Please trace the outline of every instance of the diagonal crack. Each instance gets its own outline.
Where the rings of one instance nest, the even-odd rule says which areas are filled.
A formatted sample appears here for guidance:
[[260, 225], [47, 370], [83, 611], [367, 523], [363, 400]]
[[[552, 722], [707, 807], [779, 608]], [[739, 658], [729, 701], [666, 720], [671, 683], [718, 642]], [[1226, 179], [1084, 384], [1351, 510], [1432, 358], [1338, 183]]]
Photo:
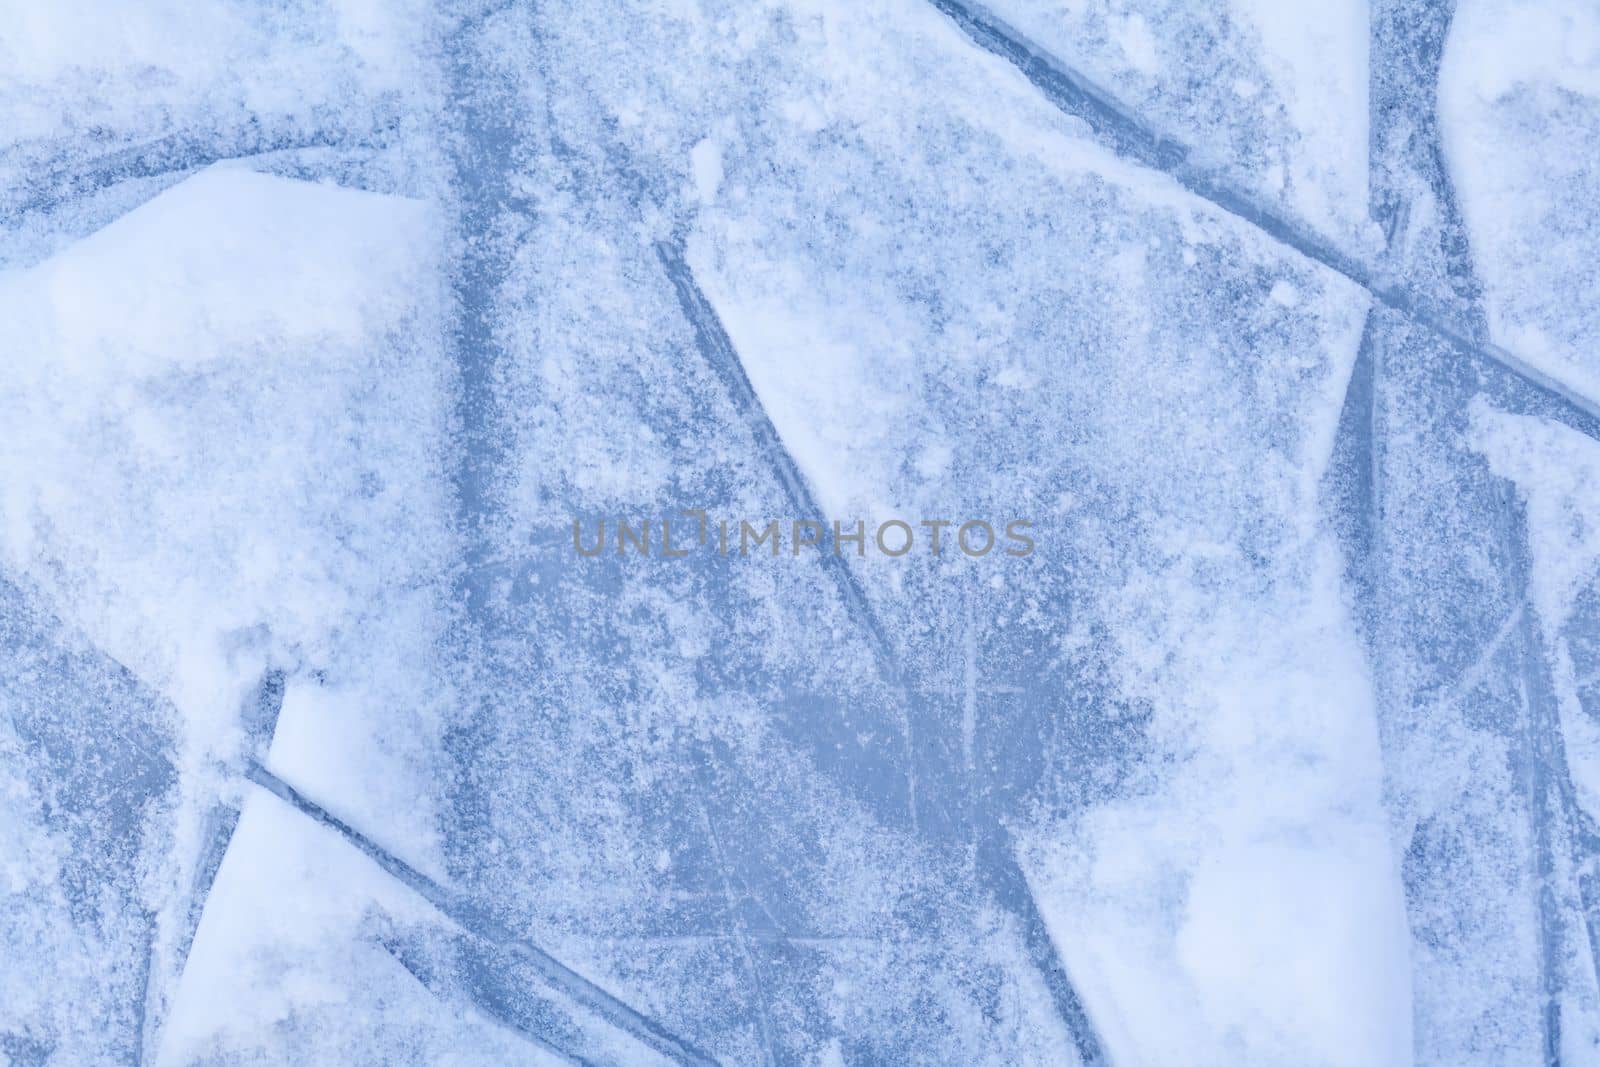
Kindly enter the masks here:
[[[82, 162], [59, 162], [25, 181], [19, 188], [0, 192], [0, 221], [8, 221], [92, 194], [125, 181], [187, 172], [227, 160], [247, 159], [285, 151], [324, 148], [381, 148], [387, 143], [392, 123], [361, 132], [335, 128], [274, 132], [254, 123], [232, 132], [177, 132], [108, 152]], [[11, 196], [18, 198], [10, 203], [3, 202]]]
[[[813, 494], [772, 423], [712, 305], [698, 285], [679, 246], [660, 241], [656, 252], [676, 291], [683, 312], [694, 329], [699, 348], [739, 407], [785, 492], [789, 506], [800, 516], [821, 516]], [[988, 806], [983, 804], [979, 817], [981, 837], [993, 847], [981, 850], [981, 874], [995, 900], [1020, 922], [1030, 961], [1039, 970], [1051, 994], [1054, 1007], [1068, 1029], [1084, 1065], [1105, 1063], [1103, 1048], [1046, 927], [1029, 884], [1009, 846], [1009, 838]], [[859, 581], [841, 554], [818, 553], [852, 615], [872, 645], [880, 674], [899, 704], [907, 749], [914, 827], [916, 820], [915, 746], [912, 735], [913, 705], [904, 672]]]
[[493, 1021], [539, 1048], [567, 1062], [585, 1066], [593, 1061], [584, 1055], [585, 1037], [564, 1014], [560, 1005], [538, 987], [545, 985], [502, 951], [467, 934], [438, 930], [416, 935], [402, 934], [387, 921], [377, 939], [384, 949], [431, 994], [444, 1002], [459, 996]]
[[1476, 340], [1458, 324], [1471, 318], [1457, 300], [1437, 301], [1408, 290], [1307, 224], [1260, 202], [1257, 198], [1196, 164], [1186, 146], [1161, 134], [1129, 108], [980, 5], [962, 0], [927, 0], [979, 47], [1011, 63], [1058, 109], [1086, 122], [1097, 137], [1118, 153], [1170, 176], [1188, 191], [1261, 231], [1273, 240], [1338, 273], [1368, 292], [1374, 299], [1439, 337], [1463, 356], [1485, 360], [1503, 367], [1555, 405], [1570, 425], [1591, 437], [1600, 438], [1600, 404], [1499, 345]]
[[[175, 990], [186, 971], [189, 955], [219, 870], [234, 836], [240, 814], [239, 809], [231, 803], [217, 802], [205, 813], [202, 850], [198, 858], [189, 894], [189, 903], [176, 936], [169, 985]], [[254, 696], [245, 710], [245, 725], [252, 740], [263, 747], [270, 744], [286, 691], [286, 680], [283, 670], [274, 669], [266, 671]], [[141, 1019], [140, 1062], [148, 1062], [159, 1049], [160, 1032], [167, 1007], [164, 996], [157, 1004], [157, 1017]], [[156, 968], [151, 967], [148, 982], [154, 983], [157, 978]], [[146, 994], [146, 1001], [152, 1000], [152, 990]]]
[[716, 1060], [544, 951], [531, 944], [493, 916], [485, 908], [458, 891], [436, 881], [388, 851], [366, 835], [308, 798], [259, 762], [251, 759], [244, 770], [248, 778], [304, 815], [330, 829], [466, 931], [518, 958], [554, 990], [580, 1007], [674, 1061], [691, 1065], [713, 1065]]
[[[685, 260], [682, 247], [663, 241], [656, 244], [657, 255], [674, 288], [683, 312], [694, 330], [700, 351], [734, 401], [777, 478], [794, 518], [811, 518], [822, 523], [822, 512], [810, 487], [765, 410], [714, 308], [699, 286]], [[842, 599], [868, 639], [879, 668], [885, 678], [902, 690], [906, 688], [889, 639], [861, 584], [841, 553], [820, 550], [817, 554]], [[826, 531], [822, 548], [828, 544]]]
[[1560, 972], [1571, 955], [1565, 944], [1567, 923], [1561, 918], [1556, 883], [1563, 870], [1557, 859], [1563, 845], [1576, 883], [1584, 932], [1594, 965], [1600, 968], [1600, 896], [1592, 866], [1596, 856], [1595, 827], [1578, 802], [1569, 767], [1558, 702], [1549, 673], [1547, 655], [1529, 595], [1532, 563], [1527, 542], [1525, 509], [1511, 482], [1502, 488], [1504, 511], [1502, 524], [1503, 550], [1520, 599], [1520, 656], [1525, 712], [1523, 741], [1535, 853], [1544, 1002], [1543, 1021], [1547, 1063], [1560, 1063], [1564, 985]]
[[[698, 350], [725, 387], [778, 481], [794, 518], [810, 518], [831, 531], [808, 483], [768, 415], [716, 311], [699, 286], [678, 245], [663, 241], [656, 244], [657, 255], [675, 290], [681, 308], [695, 334]], [[847, 611], [868, 642], [880, 677], [894, 690], [907, 757], [908, 803], [913, 824], [917, 821], [917, 786], [915, 774], [913, 725], [909, 711], [909, 689], [884, 628], [863, 587], [841, 551], [827, 551], [829, 533], [824, 533], [817, 556]]]

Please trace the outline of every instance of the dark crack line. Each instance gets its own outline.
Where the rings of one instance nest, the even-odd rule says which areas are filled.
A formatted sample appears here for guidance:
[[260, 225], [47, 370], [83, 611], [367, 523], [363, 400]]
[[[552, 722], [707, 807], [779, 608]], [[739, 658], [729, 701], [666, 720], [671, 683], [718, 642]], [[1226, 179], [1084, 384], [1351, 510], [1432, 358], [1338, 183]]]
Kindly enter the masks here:
[[987, 826], [979, 827], [989, 840], [980, 847], [978, 867], [983, 880], [997, 901], [1013, 915], [1021, 925], [1020, 935], [1028, 958], [1044, 982], [1057, 1013], [1070, 1033], [1083, 1067], [1105, 1067], [1110, 1061], [1079, 995], [1041, 912], [1031, 886], [1014, 853], [1009, 835], [997, 819], [986, 818]]
[[914, 726], [909, 712], [909, 689], [885, 630], [862, 585], [835, 542], [829, 540], [831, 530], [808, 483], [768, 415], [716, 311], [699, 286], [678, 245], [663, 241], [656, 243], [656, 253], [676, 293], [681, 310], [692, 327], [699, 352], [722, 383], [778, 481], [793, 518], [811, 518], [826, 529], [817, 556], [847, 611], [867, 640], [880, 677], [894, 690], [907, 762], [908, 802], [912, 823], [917, 821]]
[[[1393, 4], [1375, 6], [1373, 21], [1372, 117], [1370, 143], [1373, 163], [1371, 213], [1386, 233], [1388, 259], [1441, 290], [1449, 290], [1453, 322], [1469, 324], [1476, 341], [1463, 331], [1415, 314], [1409, 318], [1450, 342], [1457, 351], [1486, 347], [1487, 323], [1481, 311], [1481, 288], [1473, 275], [1469, 242], [1440, 149], [1435, 100], [1439, 63], [1453, 13], [1451, 3], [1417, 13]], [[1495, 487], [1500, 511], [1501, 571], [1510, 583], [1514, 607], [1475, 662], [1462, 673], [1443, 700], [1461, 699], [1515, 634], [1519, 640], [1514, 662], [1520, 667], [1524, 714], [1519, 738], [1522, 786], [1526, 793], [1536, 895], [1543, 1051], [1547, 1063], [1560, 1062], [1562, 969], [1569, 929], [1558, 894], [1558, 855], [1564, 844], [1578, 868], [1575, 873], [1591, 955], [1600, 947], [1594, 926], [1593, 885], [1582, 869], [1586, 841], [1592, 840], [1574, 796], [1556, 704], [1528, 588], [1531, 568], [1522, 507], [1510, 482]], [[1381, 383], [1384, 345], [1403, 334], [1373, 310], [1368, 312], [1361, 357], [1375, 357], [1374, 381]], [[1380, 488], [1382, 435], [1377, 428], [1378, 392], [1369, 385], [1367, 401], [1373, 416], [1367, 428], [1373, 463], [1371, 500], [1377, 505]], [[1437, 234], [1412, 226], [1414, 191], [1421, 184], [1432, 194], [1436, 216], [1421, 225], [1437, 227]], [[1529, 381], [1536, 374], [1501, 349], [1486, 353]], [[1422, 234], [1437, 238], [1421, 245], [1436, 252], [1401, 261]], [[1376, 598], [1377, 574], [1369, 567], [1362, 595], [1369, 605]], [[1374, 506], [1368, 551], [1380, 532], [1381, 509]], [[1594, 408], [1579, 398], [1579, 422]], [[1380, 661], [1388, 651], [1375, 643], [1371, 654]], [[1533, 379], [1548, 395], [1560, 387]], [[1422, 84], [1424, 93], [1399, 87]], [[1594, 436], [1592, 424], [1576, 427]]]
[[[468, 987], [460, 976], [443, 973], [435, 967], [420, 948], [397, 935], [386, 935], [378, 939], [383, 949], [434, 998], [447, 1004], [454, 999], [464, 1000], [491, 1022], [566, 1062], [586, 1067], [593, 1063], [542, 1030], [536, 1019], [527, 1018], [535, 1012], [516, 1009], [509, 1003], [492, 1003], [494, 998], [481, 989]], [[502, 970], [494, 962], [481, 960], [479, 947], [460, 945], [460, 951], [473, 955], [471, 964], [477, 971]], [[547, 998], [520, 991], [523, 998], [534, 998], [540, 1007], [554, 1009], [554, 1004]], [[574, 1033], [568, 1032], [562, 1035], [574, 1045], [580, 1041]], [[515, 979], [496, 973], [495, 977], [509, 983]]]
[[[811, 490], [767, 414], [716, 311], [696, 281], [678, 246], [658, 241], [656, 251], [695, 334], [699, 348], [740, 409], [783, 488], [789, 506], [799, 515], [821, 516]], [[1050, 935], [1027, 880], [1008, 845], [1008, 836], [985, 807], [982, 832], [1000, 846], [987, 851], [983, 868], [984, 878], [998, 902], [1020, 921], [1030, 961], [1038, 968], [1050, 992], [1055, 1009], [1067, 1027], [1084, 1065], [1106, 1063], [1103, 1047]], [[919, 831], [910, 691], [899, 663], [857, 577], [842, 556], [824, 551], [819, 553], [851, 615], [871, 643], [881, 676], [894, 692], [903, 719], [913, 824]]]
[[273, 134], [254, 126], [229, 135], [187, 132], [170, 134], [148, 142], [115, 150], [76, 166], [58, 164], [43, 175], [26, 182], [19, 191], [21, 200], [0, 208], [0, 221], [9, 221], [96, 193], [126, 181], [188, 173], [219, 162], [254, 158], [287, 151], [337, 148], [370, 150], [385, 148], [392, 126], [358, 134], [342, 130], [319, 130]]
[[1556, 837], [1559, 824], [1572, 825], [1572, 816], [1566, 802], [1570, 785], [1558, 712], [1543, 664], [1543, 646], [1538, 633], [1538, 618], [1529, 600], [1531, 565], [1526, 537], [1518, 534], [1526, 529], [1526, 516], [1512, 484], [1504, 482], [1501, 488], [1504, 566], [1511, 571], [1515, 591], [1522, 603], [1520, 660], [1524, 711], [1521, 760], [1529, 806], [1530, 831], [1534, 844], [1534, 875], [1536, 879], [1542, 1007], [1542, 1026], [1545, 1062], [1553, 1067], [1561, 1062], [1561, 964], [1565, 931], [1557, 896]]
[[[239, 811], [236, 807], [219, 803], [212, 806], [205, 816], [206, 830], [181, 928], [178, 932], [167, 989], [174, 991], [180, 985], [187, 966], [188, 958], [216, 877], [237, 826]], [[140, 1063], [152, 1062], [159, 1049], [160, 1036], [171, 1000], [165, 992], [157, 999], [155, 984], [159, 980], [158, 969], [151, 965], [147, 979], [146, 1004], [154, 1002], [155, 1012], [146, 1011], [141, 1020]]]
[[1531, 796], [1535, 820], [1536, 864], [1540, 880], [1541, 941], [1546, 973], [1546, 994], [1549, 998], [1546, 1039], [1548, 1062], [1558, 1063], [1560, 1046], [1559, 997], [1561, 990], [1554, 971], [1561, 954], [1561, 926], [1555, 914], [1554, 886], [1556, 837], [1563, 839], [1569, 852], [1596, 986], [1600, 990], [1600, 883], [1594, 870], [1600, 855], [1600, 830], [1578, 800], [1568, 761], [1558, 699], [1550, 675], [1549, 662], [1530, 592], [1532, 563], [1526, 536], [1516, 537], [1517, 530], [1526, 531], [1526, 513], [1513, 483], [1504, 486], [1508, 564], [1513, 571], [1521, 599], [1520, 618], [1521, 653]]
[[[656, 243], [656, 253], [677, 294], [679, 304], [694, 331], [699, 350], [734, 401], [779, 482], [794, 518], [811, 518], [825, 527], [822, 549], [828, 548], [831, 531], [807, 481], [770, 419], [716, 311], [699, 286], [678, 245], [663, 241]], [[901, 690], [906, 689], [889, 639], [861, 584], [841, 552], [821, 550], [817, 554], [844, 603], [865, 632], [881, 673]]]
[[1600, 989], [1600, 880], [1595, 869], [1600, 857], [1600, 828], [1579, 801], [1568, 761], [1559, 704], [1536, 611], [1531, 600], [1531, 562], [1527, 537], [1518, 537], [1515, 532], [1527, 529], [1526, 512], [1514, 483], [1503, 484], [1508, 566], [1512, 569], [1521, 599], [1519, 612], [1520, 657], [1525, 705], [1531, 800], [1535, 807], [1535, 838], [1539, 853], [1536, 863], [1541, 881], [1541, 912], [1551, 909], [1542, 928], [1548, 973], [1547, 988], [1554, 1029], [1547, 1030], [1547, 1049], [1551, 1063], [1559, 1063], [1559, 984], [1555, 983], [1553, 969], [1560, 956], [1560, 931], [1554, 917], [1555, 852], [1559, 839], [1566, 845], [1576, 887], [1596, 985]]
[[450, 341], [457, 377], [456, 417], [460, 445], [451, 474], [458, 518], [465, 538], [463, 568], [457, 579], [468, 625], [481, 641], [489, 628], [489, 566], [494, 556], [492, 541], [497, 473], [507, 465], [510, 450], [496, 431], [504, 414], [495, 391], [505, 353], [496, 329], [497, 302], [520, 234], [521, 214], [515, 190], [516, 154], [522, 142], [514, 87], [505, 82], [475, 78], [483, 21], [513, 5], [502, 5], [481, 14], [460, 27], [447, 60], [454, 129], [448, 139], [453, 190], [457, 193], [455, 226], [462, 247], [451, 277], [455, 314]]
[[[239, 809], [231, 804], [215, 803], [205, 816], [207, 830], [189, 896], [189, 903], [175, 947], [170, 988], [174, 990], [181, 984], [195, 939], [219, 871], [233, 840], [240, 815]], [[246, 709], [245, 725], [252, 740], [264, 748], [270, 745], [286, 692], [286, 678], [283, 670], [271, 669], [266, 672]], [[165, 996], [158, 1006], [160, 1013], [147, 1033], [141, 1033], [140, 1047], [141, 1063], [155, 1054], [161, 1027], [164, 1023], [167, 1004]]]
[[1119, 154], [1168, 175], [1193, 194], [1250, 225], [1277, 242], [1345, 277], [1385, 305], [1447, 342], [1459, 354], [1499, 364], [1556, 405], [1574, 428], [1600, 439], [1600, 404], [1498, 345], [1477, 341], [1453, 323], [1468, 316], [1452, 300], [1442, 307], [1384, 278], [1376, 268], [1339, 248], [1335, 242], [1195, 164], [1189, 148], [1161, 134], [1130, 109], [983, 7], [960, 0], [927, 0], [979, 47], [1011, 63], [1058, 109], [1087, 123], [1096, 136]]
[[412, 890], [467, 932], [518, 957], [552, 987], [580, 1007], [678, 1063], [696, 1065], [714, 1065], [716, 1060], [539, 948], [527, 942], [468, 897], [431, 879], [298, 791], [255, 759], [246, 763], [246, 776], [304, 815], [334, 831], [400, 883]]

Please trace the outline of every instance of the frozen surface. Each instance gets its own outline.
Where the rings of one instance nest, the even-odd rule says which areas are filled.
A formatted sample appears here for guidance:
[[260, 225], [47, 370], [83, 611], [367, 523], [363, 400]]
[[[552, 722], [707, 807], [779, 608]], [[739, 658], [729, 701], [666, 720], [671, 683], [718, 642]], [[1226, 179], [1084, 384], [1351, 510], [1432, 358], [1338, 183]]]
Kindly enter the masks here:
[[[0, 1057], [18, 1063], [1600, 1064], [1600, 378], [1593, 361], [1600, 24], [1583, 4], [1322, 4], [902, 0], [440, 5], [309, 1], [274, 5], [12, 5], [0, 14], [0, 428]], [[619, 550], [621, 521], [650, 524], [650, 553]], [[994, 551], [961, 551], [968, 519], [994, 525]], [[899, 557], [873, 535], [898, 518], [915, 540]], [[792, 547], [791, 519], [820, 522], [819, 547]], [[776, 519], [782, 544], [738, 545]], [[936, 556], [924, 520], [949, 521]]]
[[1600, 224], [1593, 209], [1600, 192], [1600, 163], [1593, 145], [1600, 132], [1600, 10], [1589, 4], [1556, 2], [1506, 3], [1493, 0], [1461, 0], [1441, 77], [1438, 100], [1446, 155], [1459, 188], [1484, 289], [1490, 326], [1497, 338], [1594, 395], [1600, 388], [1600, 323], [1592, 310], [1600, 269]]
[[1232, 0], [1211, 4], [1184, 3], [1180, 0], [998, 0], [987, 7], [1036, 43], [1110, 92], [1164, 134], [1194, 148], [1207, 165], [1225, 171], [1252, 190], [1338, 236], [1355, 236], [1367, 227], [1368, 5], [1362, 0], [1340, 0], [1314, 5], [1283, 4], [1272, 0]]

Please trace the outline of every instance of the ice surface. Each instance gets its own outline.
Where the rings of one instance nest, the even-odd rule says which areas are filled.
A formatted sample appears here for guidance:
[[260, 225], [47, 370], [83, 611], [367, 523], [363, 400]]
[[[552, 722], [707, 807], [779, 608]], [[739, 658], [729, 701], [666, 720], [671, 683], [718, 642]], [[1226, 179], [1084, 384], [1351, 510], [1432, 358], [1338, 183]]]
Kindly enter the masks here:
[[1203, 6], [1162, 0], [1093, 0], [1070, 3], [1048, 0], [1000, 0], [986, 6], [1038, 44], [1109, 91], [1167, 135], [1198, 150], [1209, 164], [1232, 174], [1258, 192], [1322, 228], [1354, 237], [1367, 227], [1368, 4], [1346, 0], [1312, 6], [1245, 0]]
[[1553, 2], [1507, 4], [1484, 0], [1463, 0], [1441, 72], [1439, 106], [1446, 155], [1461, 192], [1463, 212], [1471, 227], [1491, 328], [1499, 339], [1595, 396], [1600, 384], [1594, 353], [1600, 335], [1592, 308], [1600, 233], [1593, 211], [1594, 197], [1600, 194], [1600, 165], [1591, 146], [1600, 126], [1600, 13], [1589, 4]]
[[[971, 1063], [1424, 1064], [1600, 1062], [1600, 382], [1592, 372], [1594, 14], [1576, 4], [1184, 4], [1142, 0], [814, 0], [188, 6], [149, 0], [108, 16], [91, 4], [11, 5], [0, 21], [0, 317], [0, 1053], [14, 1063]], [[966, 555], [955, 531], [967, 519], [1031, 522], [1032, 553]], [[864, 522], [867, 545], [791, 550], [789, 520]], [[739, 521], [780, 523], [783, 544], [741, 557]], [[916, 549], [892, 559], [871, 543], [887, 519], [911, 525]], [[619, 521], [650, 523], [651, 557], [616, 552]], [[922, 521], [951, 521], [935, 557]], [[690, 558], [663, 557], [662, 521]]]

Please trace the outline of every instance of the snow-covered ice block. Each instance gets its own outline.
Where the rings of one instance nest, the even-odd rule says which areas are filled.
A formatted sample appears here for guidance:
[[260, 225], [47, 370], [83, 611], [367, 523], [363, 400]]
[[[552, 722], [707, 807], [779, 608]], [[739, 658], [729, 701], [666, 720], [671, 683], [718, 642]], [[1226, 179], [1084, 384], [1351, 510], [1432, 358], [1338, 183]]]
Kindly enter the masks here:
[[[189, 9], [141, 0], [110, 19], [90, 5], [13, 5], [0, 29], [0, 321], [0, 895], [1, 1050], [13, 1060], [202, 1062], [1399, 1063], [1587, 1062], [1597, 1046], [1596, 624], [1592, 312], [1584, 293], [1593, 18], [1560, 3], [1178, 4], [1157, 0], [682, 0], [374, 5], [354, 0]], [[775, 551], [718, 553], [721, 521], [779, 526]], [[970, 554], [959, 530], [982, 519], [1000, 544]], [[902, 520], [914, 548], [896, 557], [873, 534]], [[791, 520], [820, 520], [826, 538], [794, 551]], [[650, 524], [651, 552], [625, 550], [620, 523]], [[862, 552], [828, 528], [863, 526]]]

